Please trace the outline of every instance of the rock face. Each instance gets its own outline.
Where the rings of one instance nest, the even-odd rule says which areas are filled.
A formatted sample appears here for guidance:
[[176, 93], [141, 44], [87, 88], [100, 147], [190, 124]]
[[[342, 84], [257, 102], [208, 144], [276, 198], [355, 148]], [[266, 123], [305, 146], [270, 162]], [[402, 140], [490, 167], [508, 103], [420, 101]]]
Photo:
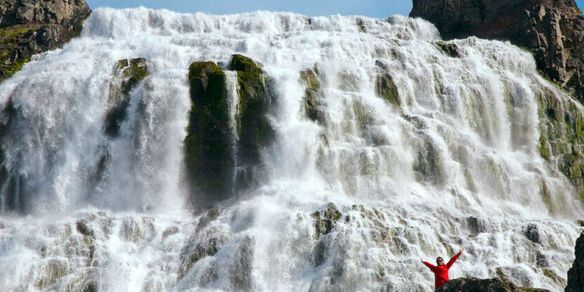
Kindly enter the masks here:
[[544, 289], [524, 288], [515, 286], [513, 283], [503, 281], [497, 278], [489, 279], [465, 278], [460, 278], [451, 280], [436, 290], [438, 292], [454, 292], [477, 291], [502, 292], [543, 292], [550, 291]]
[[[207, 202], [213, 199], [223, 200], [232, 190], [235, 162], [233, 158], [233, 141], [230, 125], [228, 93], [226, 86], [226, 75], [218, 65], [212, 62], [197, 62], [192, 64], [189, 69], [189, 78], [192, 107], [190, 112], [188, 133], [185, 142], [185, 158], [189, 183], [198, 191], [208, 195]], [[205, 202], [196, 202], [200, 204]]]
[[130, 92], [139, 85], [142, 80], [149, 75], [146, 59], [142, 58], [137, 58], [133, 59], [126, 59], [118, 61], [115, 66], [115, 72], [112, 80], [110, 84], [110, 92], [108, 102], [111, 108], [106, 115], [104, 132], [111, 137], [115, 137], [119, 135], [120, 128], [121, 124], [127, 116], [127, 111], [130, 100]]
[[576, 96], [580, 101], [584, 101], [584, 49], [581, 45], [584, 40], [584, 19], [574, 0], [423, 0], [413, 0], [413, 8], [410, 13], [410, 17], [421, 17], [435, 24], [445, 39], [464, 38], [472, 35], [482, 38], [508, 40], [519, 46], [526, 48], [534, 54], [538, 68], [548, 77]]
[[584, 291], [584, 231], [576, 242], [575, 253], [576, 258], [572, 267], [568, 272], [568, 284], [565, 290], [567, 292], [579, 292]]
[[91, 12], [85, 0], [56, 0], [52, 1], [16, 0], [0, 0], [0, 56], [0, 81], [9, 77], [22, 68], [25, 63], [29, 61], [32, 55], [59, 47], [80, 33], [83, 20], [87, 18]]
[[[267, 115], [274, 99], [269, 86], [269, 80], [259, 64], [242, 55], [233, 55], [227, 69], [220, 68], [215, 62], [195, 62], [190, 66], [189, 75], [192, 105], [185, 143], [186, 178], [193, 191], [199, 193], [199, 201], [195, 205], [205, 207], [212, 206], [215, 202], [227, 199], [240, 190], [246, 189], [253, 184], [254, 175], [261, 167], [261, 150], [273, 141], [274, 131], [268, 119]], [[228, 92], [226, 71], [236, 72], [237, 92]], [[237, 100], [230, 96], [237, 94]]]

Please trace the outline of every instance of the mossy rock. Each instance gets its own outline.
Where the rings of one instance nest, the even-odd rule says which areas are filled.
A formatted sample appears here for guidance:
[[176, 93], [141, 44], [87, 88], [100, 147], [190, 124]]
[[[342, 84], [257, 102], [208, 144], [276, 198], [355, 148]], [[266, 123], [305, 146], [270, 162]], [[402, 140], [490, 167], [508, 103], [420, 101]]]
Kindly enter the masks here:
[[321, 73], [316, 64], [315, 66], [300, 72], [300, 82], [305, 86], [304, 105], [304, 111], [308, 119], [323, 125], [326, 121], [326, 114], [324, 110], [325, 105], [322, 88]]
[[110, 109], [106, 114], [104, 125], [104, 130], [107, 135], [111, 137], [118, 137], [122, 122], [127, 118], [127, 112], [130, 101], [130, 92], [134, 89], [149, 75], [147, 63], [144, 58], [136, 58], [134, 59], [127, 59], [119, 60], [115, 66], [115, 72], [110, 85], [109, 99]]
[[552, 164], [557, 166], [560, 172], [564, 174], [578, 190], [579, 193], [584, 193], [584, 154], [582, 150], [584, 147], [584, 117], [578, 105], [573, 101], [567, 98], [562, 98], [552, 91], [544, 88], [537, 92], [538, 107], [540, 122], [539, 152], [541, 156]]
[[187, 173], [187, 178], [193, 190], [201, 193], [200, 200], [197, 204], [210, 204], [228, 198], [232, 192], [235, 163], [233, 156], [233, 142], [230, 124], [228, 92], [226, 86], [226, 74], [215, 62], [193, 62], [189, 69], [189, 76], [190, 92], [192, 105], [189, 116], [189, 124], [185, 141], [185, 158]]
[[389, 103], [394, 105], [398, 107], [400, 106], [399, 92], [397, 87], [391, 75], [387, 73], [378, 76], [376, 80], [375, 87], [377, 95], [381, 97]]
[[29, 61], [31, 56], [34, 53], [24, 49], [26, 44], [33, 35], [35, 31], [42, 27], [41, 25], [13, 25], [15, 26], [0, 27], [0, 82], [10, 77], [21, 69]]
[[239, 157], [238, 164], [242, 167], [253, 167], [260, 164], [260, 150], [264, 147], [269, 145], [273, 140], [275, 135], [275, 131], [272, 127], [268, 118], [268, 114], [272, 104], [275, 100], [269, 79], [262, 69], [262, 66], [251, 59], [242, 55], [236, 54], [232, 56], [229, 68], [237, 72], [239, 101], [237, 115], [238, 151]]

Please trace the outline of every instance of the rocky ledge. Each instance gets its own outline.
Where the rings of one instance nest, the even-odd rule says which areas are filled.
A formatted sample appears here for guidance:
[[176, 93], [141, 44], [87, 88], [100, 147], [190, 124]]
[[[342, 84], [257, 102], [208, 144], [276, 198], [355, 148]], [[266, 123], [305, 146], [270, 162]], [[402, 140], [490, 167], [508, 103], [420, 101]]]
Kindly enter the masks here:
[[517, 287], [512, 283], [501, 280], [496, 278], [490, 279], [466, 278], [457, 278], [459, 279], [454, 279], [448, 282], [436, 290], [438, 292], [454, 292], [477, 291], [507, 292], [549, 292], [549, 290], [542, 289], [530, 288]]
[[421, 17], [435, 24], [445, 39], [462, 38], [474, 35], [481, 38], [507, 40], [532, 52], [535, 57], [538, 68], [546, 76], [577, 97], [580, 101], [584, 103], [584, 46], [580, 45], [584, 42], [584, 18], [574, 0], [413, 0], [413, 8], [410, 13], [410, 17]]
[[46, 1], [24, 0], [0, 0], [0, 81], [8, 78], [21, 69], [24, 64], [29, 61], [32, 55], [58, 48], [81, 32], [83, 20], [87, 18], [91, 11], [85, 0], [58, 0]]

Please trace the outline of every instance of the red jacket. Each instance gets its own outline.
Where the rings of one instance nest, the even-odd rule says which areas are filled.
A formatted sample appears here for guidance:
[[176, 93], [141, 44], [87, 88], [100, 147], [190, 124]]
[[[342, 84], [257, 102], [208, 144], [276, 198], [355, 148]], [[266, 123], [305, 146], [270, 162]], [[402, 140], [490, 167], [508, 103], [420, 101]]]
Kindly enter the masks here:
[[458, 258], [460, 256], [461, 252], [459, 252], [450, 259], [446, 265], [442, 265], [436, 266], [433, 265], [428, 262], [424, 261], [422, 262], [429, 268], [430, 268], [435, 275], [435, 289], [437, 289], [448, 281], [449, 279], [448, 271], [450, 268]]

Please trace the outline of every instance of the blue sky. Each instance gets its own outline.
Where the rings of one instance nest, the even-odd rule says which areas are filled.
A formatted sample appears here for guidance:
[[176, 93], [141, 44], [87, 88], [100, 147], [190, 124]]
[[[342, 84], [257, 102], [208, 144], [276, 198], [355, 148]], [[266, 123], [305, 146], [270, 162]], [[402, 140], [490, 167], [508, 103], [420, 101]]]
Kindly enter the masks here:
[[[100, 7], [108, 7], [121, 8], [143, 6], [153, 8], [165, 8], [171, 10], [183, 12], [202, 12], [216, 14], [223, 14], [261, 10], [282, 11], [290, 11], [312, 16], [337, 14], [348, 15], [363, 15], [380, 18], [396, 14], [407, 15], [411, 8], [412, 0], [88, 0], [89, 5], [93, 9]], [[584, 6], [584, 0], [576, 0], [581, 10]]]

